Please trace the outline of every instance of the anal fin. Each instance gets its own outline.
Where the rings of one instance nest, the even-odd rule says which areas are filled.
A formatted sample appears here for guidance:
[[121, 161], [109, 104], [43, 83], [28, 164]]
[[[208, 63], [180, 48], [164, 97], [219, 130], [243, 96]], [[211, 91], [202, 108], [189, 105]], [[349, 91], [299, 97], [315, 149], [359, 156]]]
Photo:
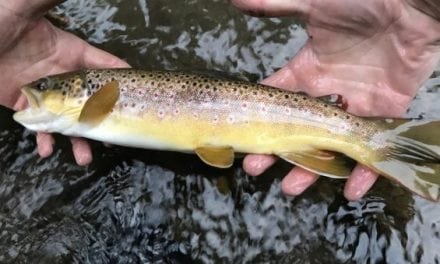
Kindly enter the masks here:
[[343, 154], [329, 151], [319, 150], [309, 150], [309, 151], [286, 153], [281, 153], [277, 155], [285, 160], [298, 166], [321, 175], [333, 178], [347, 178], [350, 174], [356, 164], [356, 162]]

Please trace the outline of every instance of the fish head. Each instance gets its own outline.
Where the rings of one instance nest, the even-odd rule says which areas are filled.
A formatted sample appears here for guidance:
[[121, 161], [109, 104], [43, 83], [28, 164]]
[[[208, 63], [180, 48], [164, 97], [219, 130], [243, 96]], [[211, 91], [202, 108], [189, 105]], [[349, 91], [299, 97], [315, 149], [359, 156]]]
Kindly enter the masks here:
[[17, 112], [13, 115], [14, 120], [31, 130], [45, 132], [61, 132], [75, 124], [88, 97], [90, 97], [90, 93], [85, 74], [81, 72], [73, 72], [45, 77], [25, 85], [21, 89], [22, 93], [26, 96], [28, 104], [26, 108]]

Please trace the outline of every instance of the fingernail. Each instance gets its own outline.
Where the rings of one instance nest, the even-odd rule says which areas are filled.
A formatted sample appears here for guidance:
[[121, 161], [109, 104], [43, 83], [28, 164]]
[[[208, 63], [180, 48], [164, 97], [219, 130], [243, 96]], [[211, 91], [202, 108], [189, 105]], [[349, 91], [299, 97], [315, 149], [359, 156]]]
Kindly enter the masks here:
[[284, 189], [283, 187], [285, 193], [289, 195], [295, 196], [299, 195], [304, 192], [308, 185], [303, 184], [298, 182], [287, 185]]
[[82, 166], [86, 166], [86, 165], [90, 164], [91, 160], [91, 156], [89, 154], [83, 153], [85, 154], [81, 154], [75, 155], [75, 159], [78, 165]]

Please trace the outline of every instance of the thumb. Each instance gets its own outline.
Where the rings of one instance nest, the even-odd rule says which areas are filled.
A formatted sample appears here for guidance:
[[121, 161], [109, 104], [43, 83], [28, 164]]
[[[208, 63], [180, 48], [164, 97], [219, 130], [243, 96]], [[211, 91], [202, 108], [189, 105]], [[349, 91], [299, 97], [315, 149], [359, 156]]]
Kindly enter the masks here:
[[306, 18], [309, 12], [310, 8], [310, 0], [288, 0], [290, 1], [282, 0], [231, 0], [232, 4], [246, 13], [256, 16], [297, 16], [301, 17]]
[[90, 69], [97, 68], [127, 68], [131, 66], [128, 63], [121, 59], [107, 52], [94, 47], [89, 44], [85, 44], [87, 45], [85, 49], [83, 54], [82, 67]]

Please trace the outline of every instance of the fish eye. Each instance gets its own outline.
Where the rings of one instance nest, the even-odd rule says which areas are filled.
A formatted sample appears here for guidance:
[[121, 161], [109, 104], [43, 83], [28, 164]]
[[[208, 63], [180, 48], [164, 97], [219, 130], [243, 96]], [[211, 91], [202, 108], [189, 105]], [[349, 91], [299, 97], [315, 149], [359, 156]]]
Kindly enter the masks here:
[[39, 80], [38, 80], [36, 85], [35, 86], [37, 89], [42, 91], [50, 88], [51, 80], [48, 78], [43, 78]]

